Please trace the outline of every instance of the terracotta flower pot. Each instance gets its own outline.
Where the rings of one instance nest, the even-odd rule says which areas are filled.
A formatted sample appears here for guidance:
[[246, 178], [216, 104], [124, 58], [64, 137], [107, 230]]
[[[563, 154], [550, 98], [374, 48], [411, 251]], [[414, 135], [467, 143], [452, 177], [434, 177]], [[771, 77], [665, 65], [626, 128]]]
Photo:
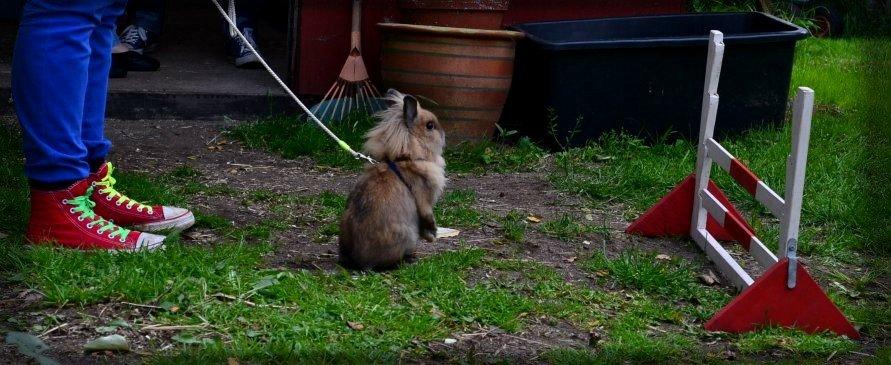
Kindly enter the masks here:
[[438, 26], [483, 29], [501, 29], [503, 17], [508, 8], [510, 0], [401, 0], [400, 5], [405, 15], [405, 21], [412, 24]]
[[469, 29], [388, 23], [381, 23], [380, 27], [384, 36], [382, 51], [382, 75], [385, 86], [433, 100], [436, 104], [428, 102], [423, 104], [437, 115], [447, 134], [447, 141], [482, 140], [490, 138], [500, 117], [511, 84], [516, 39], [523, 37], [522, 33], [510, 31]]

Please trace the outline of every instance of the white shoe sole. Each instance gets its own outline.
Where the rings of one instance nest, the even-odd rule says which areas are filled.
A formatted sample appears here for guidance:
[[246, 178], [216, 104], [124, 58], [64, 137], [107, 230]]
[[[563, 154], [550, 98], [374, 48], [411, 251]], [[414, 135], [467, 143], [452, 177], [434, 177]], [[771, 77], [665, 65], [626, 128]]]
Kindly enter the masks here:
[[192, 226], [195, 222], [195, 218], [193, 212], [189, 212], [176, 218], [133, 226], [134, 229], [142, 232], [155, 233], [160, 232], [173, 233], [182, 231]]

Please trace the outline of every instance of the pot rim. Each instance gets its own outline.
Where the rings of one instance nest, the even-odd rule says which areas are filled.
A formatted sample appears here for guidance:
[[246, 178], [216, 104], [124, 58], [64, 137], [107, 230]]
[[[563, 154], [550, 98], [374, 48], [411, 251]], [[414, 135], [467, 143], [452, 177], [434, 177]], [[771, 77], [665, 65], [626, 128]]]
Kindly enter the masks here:
[[518, 40], [525, 37], [525, 33], [506, 30], [490, 30], [466, 28], [447, 27], [398, 23], [393, 23], [385, 22], [383, 23], [377, 23], [378, 27], [385, 31], [391, 31], [451, 36], [455, 37], [466, 38], [501, 39]]

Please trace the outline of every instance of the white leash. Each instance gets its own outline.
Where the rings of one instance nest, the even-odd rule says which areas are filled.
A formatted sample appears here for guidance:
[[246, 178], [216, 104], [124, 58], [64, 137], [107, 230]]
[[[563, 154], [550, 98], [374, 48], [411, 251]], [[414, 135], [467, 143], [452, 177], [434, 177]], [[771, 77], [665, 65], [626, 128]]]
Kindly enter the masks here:
[[[237, 27], [234, 21], [221, 6], [217, 0], [210, 0], [215, 6], [221, 15], [229, 25], [230, 34], [234, 32], [252, 53], [256, 55], [260, 63], [265, 69], [313, 121], [333, 139], [337, 142], [338, 145], [357, 159], [361, 159], [373, 164], [377, 162], [372, 158], [354, 150], [345, 142], [339, 138], [316, 117], [270, 67], [262, 56], [256, 50]], [[232, 14], [235, 15], [235, 0], [229, 0], [229, 8]]]

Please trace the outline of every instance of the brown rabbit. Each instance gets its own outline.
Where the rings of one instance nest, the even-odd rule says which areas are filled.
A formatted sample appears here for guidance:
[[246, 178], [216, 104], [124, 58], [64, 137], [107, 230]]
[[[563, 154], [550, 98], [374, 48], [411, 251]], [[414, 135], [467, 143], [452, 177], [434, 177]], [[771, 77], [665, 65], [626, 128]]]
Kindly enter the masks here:
[[379, 163], [367, 167], [349, 196], [346, 209], [341, 221], [339, 243], [341, 264], [347, 267], [363, 270], [379, 270], [392, 268], [413, 255], [415, 247], [420, 238], [431, 242], [435, 240], [436, 228], [432, 207], [442, 194], [445, 183], [443, 151], [445, 136], [435, 115], [419, 106], [416, 98], [391, 89], [386, 97], [391, 106], [377, 114], [381, 121], [366, 134], [364, 150]]

